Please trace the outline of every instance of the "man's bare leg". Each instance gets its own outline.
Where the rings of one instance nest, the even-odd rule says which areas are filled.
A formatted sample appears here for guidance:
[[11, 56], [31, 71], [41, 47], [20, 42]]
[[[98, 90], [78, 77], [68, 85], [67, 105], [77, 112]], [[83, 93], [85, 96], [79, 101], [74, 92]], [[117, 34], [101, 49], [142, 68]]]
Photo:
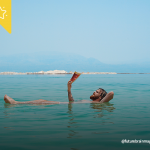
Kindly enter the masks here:
[[18, 102], [6, 95], [4, 96], [4, 100], [6, 103], [15, 104], [60, 104], [60, 102], [50, 101], [44, 100], [42, 99], [30, 101], [24, 102]]

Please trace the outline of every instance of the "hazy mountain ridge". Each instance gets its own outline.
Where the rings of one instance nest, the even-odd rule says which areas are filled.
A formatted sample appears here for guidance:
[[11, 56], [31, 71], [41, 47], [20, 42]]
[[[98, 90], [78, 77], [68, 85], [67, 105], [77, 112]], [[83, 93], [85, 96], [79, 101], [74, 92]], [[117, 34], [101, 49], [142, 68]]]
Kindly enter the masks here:
[[149, 73], [150, 69], [149, 65], [145, 64], [141, 64], [137, 65], [138, 64], [127, 65], [129, 64], [123, 65], [115, 65], [105, 64], [94, 58], [87, 58], [80, 55], [71, 54], [57, 53], [49, 55], [44, 54], [39, 56], [38, 54], [33, 54], [29, 55], [25, 54], [14, 56], [10, 56], [0, 57], [0, 72], [8, 71], [25, 72], [35, 72], [43, 70], [43, 71], [54, 70], [65, 70], [69, 72], [70, 71], [90, 72], [113, 72], [124, 73], [128, 72], [133, 73], [137, 72], [138, 73]]

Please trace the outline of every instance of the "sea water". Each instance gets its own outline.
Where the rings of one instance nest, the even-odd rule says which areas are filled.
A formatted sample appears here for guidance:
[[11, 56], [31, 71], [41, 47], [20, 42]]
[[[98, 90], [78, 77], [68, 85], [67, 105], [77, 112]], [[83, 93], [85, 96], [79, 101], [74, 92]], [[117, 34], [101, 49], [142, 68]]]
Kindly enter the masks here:
[[[6, 149], [23, 150], [27, 149], [31, 150], [69, 150], [114, 149], [134, 149], [132, 148], [141, 149], [150, 149], [150, 143], [141, 140], [150, 140], [150, 74], [107, 74], [103, 75], [99, 75], [81, 75], [72, 85], [72, 94], [75, 101], [82, 100], [90, 100], [89, 98], [92, 93], [99, 88], [104, 88], [107, 92], [114, 91], [114, 99], [107, 103], [97, 104], [83, 103], [85, 104], [66, 104], [44, 105], [22, 104], [15, 105], [7, 104], [4, 102], [3, 98], [5, 94], [20, 102], [41, 99], [64, 102], [68, 102], [67, 91], [67, 83], [71, 76], [72, 75], [1, 75], [0, 80], [0, 150]], [[131, 143], [123, 143], [123, 140]]]

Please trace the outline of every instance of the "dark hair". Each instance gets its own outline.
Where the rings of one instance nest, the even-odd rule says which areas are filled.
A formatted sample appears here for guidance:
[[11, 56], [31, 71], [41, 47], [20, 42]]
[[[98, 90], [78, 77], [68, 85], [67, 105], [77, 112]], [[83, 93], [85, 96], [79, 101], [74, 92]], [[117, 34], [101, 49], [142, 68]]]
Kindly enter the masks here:
[[102, 97], [101, 100], [107, 95], [107, 93], [104, 89], [100, 88], [99, 88], [102, 92], [100, 96]]

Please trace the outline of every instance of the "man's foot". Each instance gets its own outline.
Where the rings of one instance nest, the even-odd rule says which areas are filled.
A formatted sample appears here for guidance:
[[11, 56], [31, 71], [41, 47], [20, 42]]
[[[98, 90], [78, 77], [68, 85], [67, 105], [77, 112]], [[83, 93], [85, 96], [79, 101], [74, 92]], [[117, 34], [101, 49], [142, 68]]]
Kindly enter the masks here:
[[16, 101], [8, 96], [6, 94], [4, 97], [4, 101], [7, 103], [13, 104], [17, 104], [17, 101]]

